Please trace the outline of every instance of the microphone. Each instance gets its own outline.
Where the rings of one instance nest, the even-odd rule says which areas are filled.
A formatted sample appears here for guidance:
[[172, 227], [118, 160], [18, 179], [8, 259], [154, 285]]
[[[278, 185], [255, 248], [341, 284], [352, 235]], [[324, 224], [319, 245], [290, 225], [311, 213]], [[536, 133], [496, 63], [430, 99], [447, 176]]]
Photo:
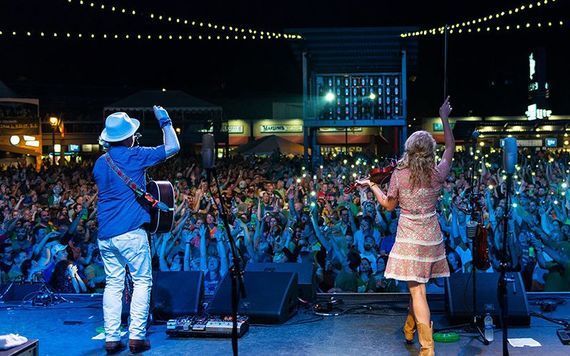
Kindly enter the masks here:
[[202, 136], [202, 147], [201, 151], [203, 167], [204, 169], [209, 170], [213, 168], [215, 164], [215, 144], [214, 135], [209, 133]]
[[513, 137], [510, 137], [503, 139], [503, 167], [507, 174], [511, 175], [515, 173], [515, 166], [517, 162], [518, 157], [517, 156], [517, 140]]

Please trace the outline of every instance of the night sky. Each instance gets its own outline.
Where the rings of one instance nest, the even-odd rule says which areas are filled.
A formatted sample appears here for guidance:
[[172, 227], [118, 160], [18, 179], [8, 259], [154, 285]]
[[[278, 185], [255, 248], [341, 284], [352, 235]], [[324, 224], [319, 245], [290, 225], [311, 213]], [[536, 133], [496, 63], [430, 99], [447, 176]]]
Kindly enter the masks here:
[[[222, 105], [227, 100], [260, 98], [276, 101], [281, 97], [301, 96], [301, 68], [287, 42], [282, 40], [258, 41], [167, 42], [42, 40], [38, 39], [10, 39], [3, 35], [0, 39], [0, 79], [19, 93], [39, 97], [42, 113], [67, 111], [99, 115], [103, 106], [141, 89], [182, 89], [193, 95]], [[568, 65], [569, 24], [568, 1], [558, 0], [557, 4], [526, 11], [520, 15], [502, 19], [493, 25], [515, 24], [538, 20], [558, 22], [565, 19], [564, 29], [522, 31], [515, 33], [465, 35], [452, 37], [449, 44], [449, 83], [456, 115], [523, 115], [527, 104], [528, 54], [533, 47], [545, 47], [548, 59], [547, 74], [552, 90], [551, 104], [554, 114], [570, 114], [570, 72]], [[490, 1], [266, 1], [152, 1], [146, 0], [114, 1], [103, 0], [96, 2], [156, 12], [221, 24], [247, 25], [272, 31], [280, 31], [285, 28], [304, 27], [435, 26], [478, 17], [523, 4], [520, 0]], [[4, 31], [113, 32], [147, 33], [168, 32], [184, 34], [200, 34], [189, 27], [154, 23], [147, 19], [94, 10], [77, 4], [69, 5], [66, 0], [5, 0], [0, 3], [0, 30]], [[420, 39], [418, 67], [410, 70], [409, 101], [410, 116], [434, 116], [442, 94], [442, 38]]]

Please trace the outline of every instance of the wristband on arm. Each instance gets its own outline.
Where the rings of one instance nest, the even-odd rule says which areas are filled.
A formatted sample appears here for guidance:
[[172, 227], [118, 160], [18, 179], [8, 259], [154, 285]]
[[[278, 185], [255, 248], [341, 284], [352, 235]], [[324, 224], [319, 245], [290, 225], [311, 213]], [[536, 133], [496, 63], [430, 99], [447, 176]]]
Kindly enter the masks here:
[[172, 124], [172, 122], [170, 118], [168, 117], [166, 118], [161, 118], [160, 121], [160, 128], [162, 129], [167, 126]]

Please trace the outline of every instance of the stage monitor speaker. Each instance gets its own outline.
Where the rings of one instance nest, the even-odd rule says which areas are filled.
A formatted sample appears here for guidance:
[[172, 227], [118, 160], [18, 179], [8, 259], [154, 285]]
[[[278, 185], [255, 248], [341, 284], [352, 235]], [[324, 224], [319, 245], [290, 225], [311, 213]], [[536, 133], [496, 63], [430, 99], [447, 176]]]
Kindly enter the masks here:
[[309, 301], [315, 301], [316, 295], [315, 264], [310, 261], [300, 263], [248, 263], [246, 266], [246, 271], [259, 272], [292, 272], [297, 274], [298, 282], [298, 294], [301, 299]]
[[[151, 292], [150, 310], [149, 321], [154, 322], [167, 320], [173, 317], [198, 314], [201, 310], [201, 299], [203, 295], [203, 273], [200, 271], [188, 271], [170, 272], [155, 271], [153, 274], [153, 284]], [[130, 301], [132, 297], [127, 290], [129, 282], [127, 278], [125, 285], [125, 291], [123, 294], [122, 323], [127, 326], [130, 314]]]
[[[471, 273], [453, 273], [450, 277], [445, 279], [446, 307], [447, 316], [452, 323], [471, 321], [473, 313], [473, 285]], [[486, 309], [491, 311], [495, 325], [500, 325], [500, 315], [501, 311], [499, 302], [498, 289], [498, 281], [501, 273], [494, 272], [492, 273], [477, 273], [476, 277], [477, 305], [477, 313], [484, 316]], [[514, 282], [507, 282], [508, 311], [509, 317], [509, 325], [513, 325], [526, 326], [530, 325], [530, 319], [529, 308], [526, 294], [520, 273], [508, 272], [506, 276]]]
[[0, 285], [0, 301], [9, 302], [22, 302], [31, 300], [35, 295], [38, 295], [46, 284], [42, 283], [14, 282]]
[[153, 275], [153, 284], [151, 298], [151, 308], [154, 321], [167, 320], [174, 317], [199, 314], [201, 307], [201, 300], [203, 293], [203, 272], [199, 271], [179, 271], [177, 272], [155, 272]]
[[[240, 298], [238, 313], [249, 317], [253, 323], [282, 323], [288, 320], [296, 313], [298, 304], [297, 273], [287, 272], [254, 272], [246, 271], [244, 274], [244, 281], [246, 293], [246, 298]], [[231, 315], [231, 276], [228, 272], [219, 286], [213, 299], [208, 309], [208, 313], [214, 315]]]

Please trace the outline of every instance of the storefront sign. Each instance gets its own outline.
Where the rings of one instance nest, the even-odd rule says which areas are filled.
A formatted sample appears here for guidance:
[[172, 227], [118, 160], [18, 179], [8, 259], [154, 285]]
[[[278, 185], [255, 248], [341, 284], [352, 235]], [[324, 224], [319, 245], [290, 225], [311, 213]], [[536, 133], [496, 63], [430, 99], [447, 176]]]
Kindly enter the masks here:
[[228, 133], [231, 134], [242, 134], [244, 133], [244, 129], [243, 125], [228, 125]]
[[[527, 140], [523, 139], [521, 140], [517, 140], [517, 146], [520, 147], [542, 147], [543, 143], [544, 142], [540, 139], [529, 139]], [[500, 139], [500, 147], [504, 147], [504, 139]]]
[[260, 132], [263, 133], [302, 133], [303, 131], [303, 126], [301, 125], [276, 124], [275, 124], [271, 125], [261, 125], [260, 128]]
[[29, 103], [7, 102], [0, 102], [0, 133], [7, 135], [38, 135], [40, 132], [40, 122], [39, 122], [37, 105]]

